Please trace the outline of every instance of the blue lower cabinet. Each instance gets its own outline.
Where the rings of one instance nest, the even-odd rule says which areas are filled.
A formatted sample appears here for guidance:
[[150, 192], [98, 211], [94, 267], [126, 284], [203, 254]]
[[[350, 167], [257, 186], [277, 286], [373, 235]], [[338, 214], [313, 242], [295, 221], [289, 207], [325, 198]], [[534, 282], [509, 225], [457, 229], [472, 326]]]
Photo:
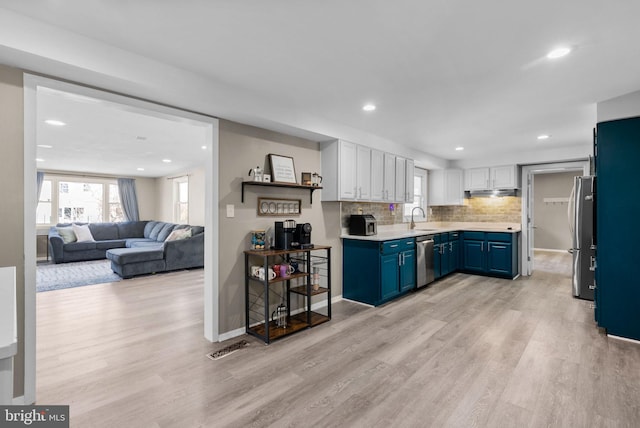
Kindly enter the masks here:
[[482, 274], [493, 276], [509, 278], [514, 278], [519, 275], [518, 262], [518, 233], [480, 232], [463, 232], [462, 270], [467, 273]]
[[397, 296], [400, 292], [398, 282], [400, 267], [398, 261], [398, 254], [397, 253], [380, 256], [381, 267], [380, 282], [380, 300], [385, 301]]
[[343, 297], [352, 300], [377, 306], [393, 299], [414, 289], [416, 282], [416, 263], [415, 238], [410, 238], [383, 242], [352, 239], [343, 239]]
[[460, 257], [459, 254], [459, 241], [456, 235], [455, 240], [450, 237], [449, 248], [450, 255], [449, 256], [449, 272], [453, 272], [458, 271], [460, 267], [459, 262]]
[[470, 240], [465, 239], [463, 242], [463, 271], [471, 273], [485, 273], [486, 269], [485, 266], [484, 245], [484, 241]]
[[399, 284], [401, 293], [409, 291], [415, 288], [416, 284], [416, 254], [415, 250], [407, 250], [400, 253], [401, 258], [399, 276]]

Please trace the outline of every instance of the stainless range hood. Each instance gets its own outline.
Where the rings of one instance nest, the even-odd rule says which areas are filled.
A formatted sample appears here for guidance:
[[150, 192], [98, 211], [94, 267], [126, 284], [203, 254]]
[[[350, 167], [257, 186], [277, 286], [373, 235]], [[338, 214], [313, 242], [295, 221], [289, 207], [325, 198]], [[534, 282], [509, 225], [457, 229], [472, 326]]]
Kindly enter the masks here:
[[499, 190], [489, 190], [469, 191], [465, 191], [465, 198], [480, 197], [494, 197], [513, 196], [517, 196], [518, 189], [503, 189]]

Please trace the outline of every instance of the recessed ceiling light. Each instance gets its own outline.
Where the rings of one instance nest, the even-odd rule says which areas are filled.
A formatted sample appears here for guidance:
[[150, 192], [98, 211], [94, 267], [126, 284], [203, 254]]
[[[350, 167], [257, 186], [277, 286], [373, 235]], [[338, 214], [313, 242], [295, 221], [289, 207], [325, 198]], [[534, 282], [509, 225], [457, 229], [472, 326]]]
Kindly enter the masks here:
[[162, 162], [166, 163], [170, 163], [173, 162], [169, 159], [163, 159]]
[[560, 58], [565, 56], [571, 52], [571, 48], [567, 47], [561, 47], [553, 50], [548, 53], [547, 56], [548, 59], [555, 59]]
[[146, 169], [139, 167], [138, 166], [137, 171], [143, 171]]
[[461, 147], [456, 147], [455, 149], [456, 151], [460, 151], [464, 150], [464, 147], [463, 147], [459, 146]]
[[40, 158], [36, 158], [36, 161], [39, 162], [44, 162], [44, 159]]
[[65, 126], [66, 124], [66, 123], [61, 121], [52, 119], [47, 119], [49, 120], [45, 120], [45, 124], [46, 123], [53, 126]]
[[207, 148], [207, 147], [208, 146], [204, 145], [200, 147], [204, 150], [208, 149]]
[[542, 134], [537, 137], [538, 140], [545, 140], [550, 138], [550, 135], [546, 134]]
[[53, 146], [44, 144], [38, 144], [37, 147], [46, 149], [50, 149], [54, 147]]
[[368, 112], [373, 111], [377, 108], [376, 107], [374, 104], [367, 104], [362, 107], [363, 110]]

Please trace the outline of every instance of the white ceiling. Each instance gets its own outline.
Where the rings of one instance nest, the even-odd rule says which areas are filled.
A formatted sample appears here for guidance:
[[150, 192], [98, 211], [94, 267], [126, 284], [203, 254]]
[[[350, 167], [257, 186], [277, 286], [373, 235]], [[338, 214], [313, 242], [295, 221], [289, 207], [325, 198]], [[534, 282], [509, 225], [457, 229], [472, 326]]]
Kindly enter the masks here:
[[[118, 103], [53, 89], [39, 87], [37, 93], [37, 156], [39, 169], [48, 170], [106, 174], [120, 176], [160, 177], [184, 172], [203, 165], [203, 151], [209, 149], [206, 124], [200, 124], [196, 122]], [[46, 120], [60, 120], [65, 126], [47, 125]]]
[[[222, 110], [202, 112], [275, 129], [281, 126], [299, 126], [302, 117], [312, 117], [323, 126], [304, 127], [314, 135], [342, 137], [344, 129], [352, 129], [449, 160], [465, 160], [504, 154], [578, 147], [586, 153], [591, 142], [591, 131], [596, 121], [596, 103], [640, 89], [640, 0], [540, 0], [533, 2], [486, 0], [482, 2], [397, 0], [295, 1], [272, 0], [160, 2], [148, 0], [136, 2], [87, 0], [46, 1], [0, 0], [0, 7], [34, 19], [193, 73], [202, 78], [230, 88], [226, 93], [211, 94], [219, 105], [232, 104], [240, 110], [239, 100], [246, 100], [247, 117], [227, 117]], [[569, 56], [553, 61], [544, 58], [548, 51], [563, 44], [574, 48]], [[273, 120], [273, 111], [283, 106], [296, 113]], [[360, 109], [367, 101], [377, 104], [377, 110], [368, 114]], [[535, 136], [544, 133], [553, 137], [541, 143]], [[464, 145], [465, 151], [453, 150]]]

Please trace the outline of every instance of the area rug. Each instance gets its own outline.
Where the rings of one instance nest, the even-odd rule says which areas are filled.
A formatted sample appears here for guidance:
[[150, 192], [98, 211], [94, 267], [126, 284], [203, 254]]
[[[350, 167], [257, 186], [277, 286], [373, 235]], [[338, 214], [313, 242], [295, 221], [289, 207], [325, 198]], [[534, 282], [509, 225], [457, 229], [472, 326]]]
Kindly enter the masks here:
[[109, 260], [98, 260], [96, 261], [79, 262], [56, 264], [37, 265], [36, 291], [39, 292], [70, 288], [94, 284], [115, 282], [123, 279], [111, 270]]

